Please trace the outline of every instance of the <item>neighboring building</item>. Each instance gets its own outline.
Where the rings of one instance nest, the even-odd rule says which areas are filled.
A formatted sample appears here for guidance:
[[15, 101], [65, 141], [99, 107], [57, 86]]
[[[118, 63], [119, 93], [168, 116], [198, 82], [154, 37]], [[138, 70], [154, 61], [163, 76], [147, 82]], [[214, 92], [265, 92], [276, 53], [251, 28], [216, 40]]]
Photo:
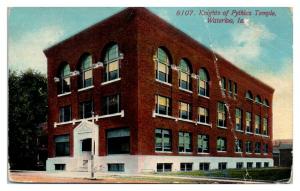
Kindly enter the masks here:
[[291, 167], [292, 165], [293, 158], [292, 153], [293, 143], [292, 145], [292, 140], [277, 140], [273, 142], [273, 152], [274, 166], [285, 167]]
[[48, 102], [49, 108], [48, 123], [49, 139], [47, 170], [90, 171], [92, 154], [95, 154], [93, 162], [95, 170], [104, 172], [109, 171], [142, 172], [156, 171], [160, 172], [237, 168], [249, 168], [273, 166], [272, 151], [272, 100], [274, 89], [241, 70], [179, 30], [164, 21], [144, 8], [129, 8], [45, 50], [48, 63]]

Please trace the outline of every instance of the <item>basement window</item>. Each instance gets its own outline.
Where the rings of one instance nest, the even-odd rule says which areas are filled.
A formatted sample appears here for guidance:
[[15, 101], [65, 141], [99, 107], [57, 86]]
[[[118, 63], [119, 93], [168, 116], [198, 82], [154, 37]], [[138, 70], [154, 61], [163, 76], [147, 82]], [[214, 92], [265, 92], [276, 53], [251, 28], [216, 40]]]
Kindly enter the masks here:
[[66, 166], [65, 164], [55, 164], [55, 170], [60, 170], [64, 171]]
[[227, 169], [227, 163], [225, 162], [222, 162], [218, 163], [218, 168], [219, 170], [223, 170]]
[[122, 163], [109, 163], [108, 166], [108, 171], [111, 172], [124, 172], [124, 164]]
[[180, 163], [180, 171], [192, 171], [192, 169], [193, 163]]
[[157, 163], [157, 172], [171, 172], [172, 170], [172, 163]]
[[210, 163], [200, 163], [199, 166], [199, 170], [206, 171], [210, 170], [209, 169]]

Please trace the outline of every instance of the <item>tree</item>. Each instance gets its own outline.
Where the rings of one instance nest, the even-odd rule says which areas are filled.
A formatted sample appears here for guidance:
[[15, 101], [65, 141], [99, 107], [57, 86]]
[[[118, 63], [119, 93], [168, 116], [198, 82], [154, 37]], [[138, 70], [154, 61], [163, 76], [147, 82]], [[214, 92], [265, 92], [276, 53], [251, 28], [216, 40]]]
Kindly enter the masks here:
[[47, 120], [47, 80], [45, 76], [38, 72], [32, 70], [28, 70], [19, 74], [9, 71], [9, 112], [8, 135], [8, 156], [10, 167], [10, 169], [34, 169], [36, 162], [36, 154], [37, 150], [36, 137], [38, 133], [37, 125]]

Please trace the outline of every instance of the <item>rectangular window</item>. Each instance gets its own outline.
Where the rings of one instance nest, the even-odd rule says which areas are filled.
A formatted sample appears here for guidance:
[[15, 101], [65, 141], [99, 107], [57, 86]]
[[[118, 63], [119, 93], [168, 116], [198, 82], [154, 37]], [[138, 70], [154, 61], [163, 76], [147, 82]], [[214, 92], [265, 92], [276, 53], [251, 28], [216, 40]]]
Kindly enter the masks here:
[[268, 144], [264, 144], [263, 147], [263, 153], [267, 154], [268, 152]]
[[206, 171], [210, 170], [209, 169], [210, 163], [200, 163], [199, 166], [199, 170]]
[[249, 168], [253, 168], [253, 163], [251, 162], [247, 162], [247, 166], [248, 170]]
[[191, 119], [192, 115], [191, 111], [192, 109], [190, 105], [190, 104], [182, 102], [179, 102], [179, 117], [183, 119]]
[[107, 132], [107, 141], [106, 139], [107, 145], [107, 153], [110, 154], [129, 154], [130, 152], [130, 129], [128, 128], [124, 128], [120, 129], [109, 129]]
[[218, 168], [219, 170], [223, 170], [227, 169], [227, 163], [225, 162], [222, 162], [218, 163]]
[[55, 170], [65, 170], [65, 168], [66, 164], [54, 164], [55, 166]]
[[155, 129], [155, 151], [170, 152], [172, 148], [171, 143], [171, 132], [170, 130], [162, 129]]
[[171, 172], [172, 170], [172, 163], [157, 163], [157, 172]]
[[263, 135], [268, 135], [268, 119], [267, 118], [263, 118]]
[[111, 172], [124, 172], [124, 164], [122, 163], [111, 163], [107, 164], [108, 166], [108, 171]]
[[209, 122], [209, 116], [208, 109], [203, 107], [198, 107], [198, 122], [208, 124]]
[[248, 141], [247, 140], [245, 144], [246, 148], [246, 153], [252, 153], [252, 142]]
[[236, 140], [235, 143], [235, 152], [243, 152], [243, 147], [242, 140]]
[[235, 116], [236, 130], [241, 131], [242, 129], [242, 110], [238, 108], [236, 108]]
[[227, 151], [227, 147], [226, 138], [222, 137], [218, 137], [217, 142], [217, 151]]
[[255, 132], [256, 134], [260, 134], [260, 119], [261, 121], [260, 116], [256, 115], [255, 115]]
[[191, 133], [183, 132], [179, 132], [179, 152], [192, 152], [191, 138], [191, 136], [192, 138]]
[[223, 91], [227, 90], [226, 89], [226, 78], [224, 77], [222, 77], [221, 82], [221, 86]]
[[170, 104], [171, 106], [171, 102], [170, 98], [165, 97], [158, 95], [156, 95], [155, 98], [156, 109], [156, 113], [164, 115], [169, 115], [170, 117], [171, 113], [171, 109]]
[[218, 102], [218, 114], [217, 116], [218, 120], [217, 120], [219, 128], [220, 127], [226, 127], [226, 111], [225, 104], [221, 102]]
[[255, 153], [261, 153], [261, 143], [260, 142], [256, 142], [255, 145]]
[[64, 106], [66, 107], [61, 107], [59, 110], [59, 122], [64, 122], [71, 121], [71, 106]]
[[168, 61], [167, 55], [163, 52], [163, 50], [159, 48], [157, 52], [157, 58], [155, 67], [156, 71], [156, 78], [157, 80], [165, 82], [170, 83], [170, 77], [169, 73], [170, 67]]
[[192, 169], [193, 163], [180, 163], [180, 171], [192, 171]]
[[250, 112], [246, 112], [246, 132], [252, 132], [251, 117], [251, 113]]
[[264, 162], [264, 167], [267, 168], [269, 167], [269, 162]]
[[110, 61], [106, 61], [104, 64], [105, 70], [104, 77], [104, 81], [109, 81], [119, 78], [119, 62], [121, 61], [117, 60], [114, 59]]
[[92, 101], [86, 101], [88, 102], [84, 102], [80, 103], [79, 111], [79, 115], [81, 119], [92, 117], [93, 108], [93, 104]]
[[233, 88], [232, 87], [232, 81], [230, 80], [228, 80], [228, 91], [231, 95], [232, 91]]
[[187, 72], [180, 71], [179, 74], [180, 75], [179, 82], [180, 88], [182, 88], [188, 90], [190, 89], [190, 74], [186, 73]]
[[209, 136], [207, 135], [198, 135], [198, 153], [209, 153]]
[[84, 80], [83, 78], [84, 82], [83, 80], [84, 86], [85, 87], [93, 86], [92, 85], [92, 78], [93, 74], [92, 73], [92, 69], [84, 71]]
[[234, 82], [233, 87], [233, 91], [235, 95], [237, 95], [238, 89], [237, 84], [238, 83]]
[[70, 154], [69, 136], [70, 135], [59, 135], [54, 138], [55, 146], [55, 154], [57, 157], [60, 156], [69, 156]]
[[118, 93], [117, 95], [115, 95], [107, 96], [103, 97], [102, 102], [102, 107], [103, 105], [102, 111], [103, 115], [113, 114], [115, 113], [119, 113], [120, 111], [120, 97]]
[[261, 168], [261, 162], [256, 162], [256, 168]]
[[237, 162], [236, 165], [237, 170], [238, 169], [242, 169], [243, 167], [243, 162]]

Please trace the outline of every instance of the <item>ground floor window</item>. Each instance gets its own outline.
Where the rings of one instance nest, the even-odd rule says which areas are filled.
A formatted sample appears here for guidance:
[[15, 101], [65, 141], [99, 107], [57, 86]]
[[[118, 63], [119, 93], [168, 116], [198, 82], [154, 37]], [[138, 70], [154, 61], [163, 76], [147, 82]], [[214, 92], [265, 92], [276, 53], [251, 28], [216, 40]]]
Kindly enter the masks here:
[[124, 172], [124, 164], [122, 163], [111, 163], [109, 164], [108, 165], [108, 171], [113, 172]]
[[236, 168], [239, 169], [243, 168], [243, 162], [237, 162], [236, 164]]
[[199, 166], [199, 170], [206, 171], [210, 170], [209, 169], [209, 167], [210, 163], [200, 163]]
[[65, 170], [65, 166], [67, 165], [63, 164], [55, 164], [55, 170]]
[[192, 171], [192, 169], [193, 163], [180, 163], [180, 170], [183, 171]]
[[58, 156], [69, 156], [70, 154], [69, 137], [69, 135], [59, 135], [54, 138], [55, 146], [55, 155]]
[[218, 163], [218, 168], [219, 170], [223, 170], [227, 169], [227, 163], [225, 162], [222, 162]]
[[171, 131], [166, 129], [155, 129], [155, 151], [170, 152], [171, 150], [172, 145], [171, 142]]
[[172, 170], [172, 163], [157, 163], [157, 172], [171, 172]]
[[247, 168], [252, 168], [253, 167], [253, 163], [251, 162], [247, 162]]
[[269, 167], [269, 162], [264, 162], [264, 167], [267, 168]]
[[110, 154], [129, 154], [130, 152], [130, 132], [129, 128], [123, 128], [121, 129], [112, 129], [107, 131], [107, 153]]
[[256, 168], [261, 168], [261, 162], [256, 162]]

